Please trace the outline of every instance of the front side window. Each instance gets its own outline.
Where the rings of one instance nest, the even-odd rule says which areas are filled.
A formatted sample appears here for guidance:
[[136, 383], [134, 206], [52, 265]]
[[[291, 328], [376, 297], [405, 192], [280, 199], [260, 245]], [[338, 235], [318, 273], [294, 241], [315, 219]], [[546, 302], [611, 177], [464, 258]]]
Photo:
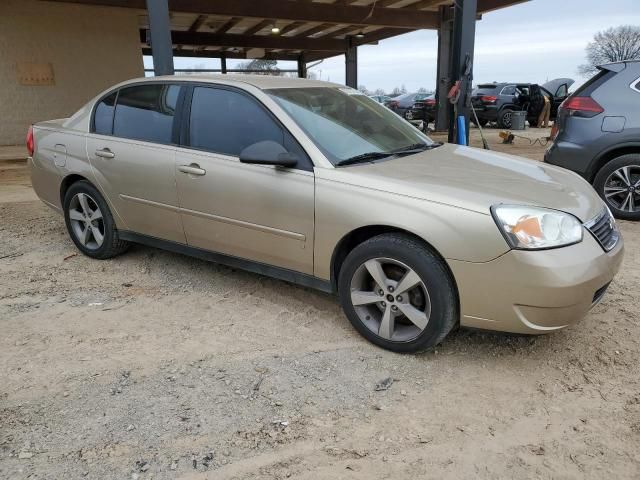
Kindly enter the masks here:
[[175, 85], [159, 84], [146, 84], [122, 88], [118, 94], [113, 123], [113, 135], [120, 137], [166, 144], [172, 143], [172, 137], [173, 123], [180, 86]]
[[94, 126], [93, 131], [98, 134], [105, 135], [112, 135], [113, 119], [117, 92], [113, 92], [98, 103], [95, 109], [94, 116]]
[[388, 152], [417, 144], [432, 145], [432, 141], [420, 131], [390, 110], [364, 95], [351, 90], [329, 87], [310, 87], [306, 88], [294, 88], [274, 89], [266, 91], [305, 132], [334, 165], [344, 160], [370, 152]]
[[196, 148], [237, 157], [245, 147], [261, 141], [270, 140], [285, 145], [285, 136], [284, 131], [264, 109], [248, 96], [231, 90], [206, 87], [195, 87], [193, 93], [189, 124], [189, 145]]

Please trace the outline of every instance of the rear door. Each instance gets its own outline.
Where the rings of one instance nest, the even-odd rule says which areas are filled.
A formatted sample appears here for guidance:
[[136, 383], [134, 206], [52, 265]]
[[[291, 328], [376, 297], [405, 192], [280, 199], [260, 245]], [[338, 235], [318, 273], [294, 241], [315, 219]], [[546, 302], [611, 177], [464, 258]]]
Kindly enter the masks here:
[[185, 239], [178, 211], [177, 192], [175, 182], [175, 147], [173, 140], [175, 133], [175, 115], [180, 89], [179, 85], [164, 83], [145, 83], [121, 88], [98, 103], [94, 113], [91, 132], [86, 138], [87, 155], [93, 169], [97, 183], [115, 213], [124, 223], [119, 228], [167, 240], [184, 243]]
[[555, 118], [557, 114], [559, 106], [569, 96], [569, 88], [576, 82], [572, 79], [568, 78], [559, 78], [550, 81], [542, 85], [543, 91], [548, 92], [548, 96], [552, 98], [551, 113], [551, 117]]
[[[314, 175], [311, 161], [292, 136], [257, 99], [244, 91], [222, 86], [194, 86], [187, 101], [182, 139], [183, 146], [176, 151], [176, 175], [182, 218], [188, 245], [309, 274], [313, 272], [314, 210]], [[239, 162], [239, 154], [245, 147], [263, 140], [275, 140], [302, 159], [297, 168], [284, 168], [265, 165], [252, 165]]]

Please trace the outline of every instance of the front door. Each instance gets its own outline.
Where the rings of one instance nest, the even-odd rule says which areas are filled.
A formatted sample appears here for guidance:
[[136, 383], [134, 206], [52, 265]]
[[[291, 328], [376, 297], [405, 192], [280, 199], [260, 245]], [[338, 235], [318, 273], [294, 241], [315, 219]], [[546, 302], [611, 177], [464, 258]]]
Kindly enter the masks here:
[[99, 188], [105, 195], [115, 213], [124, 223], [120, 228], [162, 239], [186, 243], [178, 209], [177, 191], [175, 184], [175, 146], [171, 146], [175, 110], [180, 86], [157, 83], [126, 87], [103, 100], [97, 105], [91, 133], [86, 137], [87, 154], [94, 171]]
[[[254, 98], [246, 93], [231, 88], [196, 86], [192, 92], [192, 99], [185, 115], [188, 119], [183, 140], [187, 146], [176, 150], [176, 178], [183, 225], [188, 245], [309, 274], [313, 273], [314, 207], [314, 177], [310, 160], [286, 129]], [[277, 141], [302, 159], [297, 168], [283, 168], [270, 166], [244, 164], [239, 161], [239, 152], [249, 145], [264, 140]]]

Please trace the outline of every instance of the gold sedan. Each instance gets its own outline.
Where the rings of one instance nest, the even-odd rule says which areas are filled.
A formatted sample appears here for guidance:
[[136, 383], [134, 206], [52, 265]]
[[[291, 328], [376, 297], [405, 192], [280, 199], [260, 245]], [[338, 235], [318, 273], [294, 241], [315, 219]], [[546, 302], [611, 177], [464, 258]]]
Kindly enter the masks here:
[[142, 243], [241, 268], [337, 294], [349, 320], [360, 333], [375, 344], [397, 352], [417, 352], [436, 346], [456, 325], [521, 333], [546, 333], [566, 327], [582, 318], [602, 297], [621, 264], [624, 246], [614, 220], [590, 184], [567, 170], [503, 154], [434, 142], [402, 118], [355, 90], [324, 82], [264, 76], [161, 77], [124, 82], [102, 93], [70, 118], [35, 124], [28, 133], [33, 189], [46, 204], [63, 214], [71, 239], [82, 253], [100, 260], [123, 253], [131, 242]]

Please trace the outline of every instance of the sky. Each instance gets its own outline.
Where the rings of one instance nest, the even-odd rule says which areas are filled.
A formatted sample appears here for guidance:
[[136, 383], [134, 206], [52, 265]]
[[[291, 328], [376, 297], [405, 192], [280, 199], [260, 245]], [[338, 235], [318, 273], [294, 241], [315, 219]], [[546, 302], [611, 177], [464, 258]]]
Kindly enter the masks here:
[[[554, 78], [569, 77], [580, 83], [585, 80], [577, 74], [577, 66], [585, 62], [585, 46], [598, 31], [621, 25], [640, 25], [640, 0], [532, 0], [521, 4], [485, 14], [476, 26], [474, 73], [474, 84], [496, 81], [511, 81], [541, 83]], [[364, 46], [358, 48], [358, 83], [371, 91], [380, 88], [388, 92], [397, 86], [403, 85], [411, 92], [423, 87], [433, 91], [436, 81], [437, 32], [424, 30], [381, 41], [378, 45]], [[326, 60], [311, 69], [321, 79], [344, 84], [344, 55]], [[179, 59], [175, 61], [176, 68], [219, 68], [219, 60]], [[279, 62], [282, 68], [296, 68], [294, 62]], [[150, 67], [152, 63], [150, 58], [145, 57], [145, 66]], [[228, 61], [228, 67], [232, 68], [238, 62]]]

